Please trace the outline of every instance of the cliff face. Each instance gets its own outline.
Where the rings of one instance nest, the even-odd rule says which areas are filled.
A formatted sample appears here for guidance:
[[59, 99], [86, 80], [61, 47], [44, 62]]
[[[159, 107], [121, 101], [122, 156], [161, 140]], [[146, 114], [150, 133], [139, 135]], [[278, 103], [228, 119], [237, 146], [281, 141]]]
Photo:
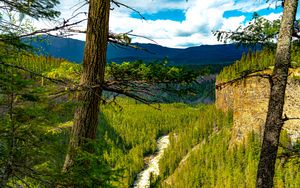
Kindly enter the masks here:
[[[248, 78], [230, 85], [225, 86], [216, 90], [216, 106], [224, 111], [232, 110], [234, 123], [232, 133], [232, 137], [231, 142], [235, 143], [242, 141], [247, 133], [253, 131], [261, 136], [262, 136], [264, 123], [265, 123], [268, 105], [268, 101], [270, 92], [270, 86], [267, 79], [256, 77]], [[293, 78], [300, 75], [300, 70], [298, 69], [293, 71], [289, 79], [286, 91], [286, 98], [284, 112], [289, 118], [300, 118], [300, 81]], [[293, 142], [300, 138], [300, 120], [290, 120], [285, 122], [284, 129], [287, 131]]]

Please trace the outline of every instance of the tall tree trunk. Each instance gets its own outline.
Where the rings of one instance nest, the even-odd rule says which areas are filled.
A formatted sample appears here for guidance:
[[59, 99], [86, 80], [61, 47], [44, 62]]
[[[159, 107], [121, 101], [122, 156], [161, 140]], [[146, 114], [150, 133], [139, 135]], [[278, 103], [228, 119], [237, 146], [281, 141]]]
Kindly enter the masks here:
[[101, 86], [104, 81], [104, 74], [106, 62], [106, 55], [109, 27], [109, 22], [110, 0], [89, 0], [89, 6], [88, 19], [85, 50], [84, 53], [83, 72], [81, 76], [80, 84], [85, 90], [79, 93], [77, 98], [78, 104], [74, 117], [74, 125], [73, 125], [70, 138], [69, 149], [64, 163], [63, 172], [67, 172], [72, 165], [74, 165], [74, 160], [76, 156], [76, 151], [79, 149], [90, 150], [87, 148], [83, 148], [89, 139], [96, 139], [96, 133], [98, 125], [99, 107], [102, 91], [100, 87], [91, 87], [96, 85]]
[[266, 123], [264, 129], [264, 133], [262, 146], [258, 168], [257, 173], [256, 188], [271, 188], [273, 185], [273, 179], [275, 172], [275, 166], [280, 135], [281, 130], [284, 123], [283, 116], [283, 112], [285, 93], [287, 83], [288, 73], [291, 62], [291, 51], [290, 53], [292, 35], [294, 24], [294, 22], [298, 4], [298, 0], [285, 0], [284, 7], [283, 17], [282, 17], [277, 47], [276, 54], [275, 66], [272, 75], [272, 79], [270, 96], [267, 116]]

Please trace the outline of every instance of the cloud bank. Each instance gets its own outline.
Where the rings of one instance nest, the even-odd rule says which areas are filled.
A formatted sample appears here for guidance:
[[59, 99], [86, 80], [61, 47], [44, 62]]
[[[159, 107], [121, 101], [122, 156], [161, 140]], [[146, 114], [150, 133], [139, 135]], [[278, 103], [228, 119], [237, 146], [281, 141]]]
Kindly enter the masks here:
[[[110, 14], [110, 30], [115, 33], [124, 33], [132, 30], [132, 33], [143, 36], [147, 38], [151, 38], [159, 44], [164, 46], [181, 48], [205, 44], [216, 44], [220, 43], [212, 33], [212, 31], [219, 30], [235, 30], [239, 25], [244, 25], [249, 21], [245, 15], [232, 15], [224, 17], [224, 13], [228, 11], [237, 11], [247, 14], [269, 8], [274, 5], [269, 5], [263, 0], [250, 1], [246, 0], [211, 0], [207, 1], [199, 0], [188, 0], [190, 1], [181, 0], [119, 0], [119, 2], [123, 3], [137, 10], [142, 14], [155, 16], [150, 19], [143, 20], [135, 13], [127, 8], [114, 6]], [[76, 8], [79, 1], [67, 0], [62, 0], [60, 8], [62, 11], [62, 17], [69, 18]], [[150, 40], [140, 37], [133, 38], [133, 42], [152, 43]], [[269, 19], [275, 19], [279, 17], [281, 13], [272, 13], [264, 16]], [[179, 15], [175, 15], [180, 11], [183, 15], [181, 20], [173, 19]], [[169, 18], [161, 18], [160, 15], [162, 12], [167, 13]], [[84, 35], [79, 35], [74, 37], [83, 40], [84, 40]], [[84, 7], [77, 11], [86, 11], [87, 7]], [[84, 24], [79, 27], [81, 28], [85, 28]]]

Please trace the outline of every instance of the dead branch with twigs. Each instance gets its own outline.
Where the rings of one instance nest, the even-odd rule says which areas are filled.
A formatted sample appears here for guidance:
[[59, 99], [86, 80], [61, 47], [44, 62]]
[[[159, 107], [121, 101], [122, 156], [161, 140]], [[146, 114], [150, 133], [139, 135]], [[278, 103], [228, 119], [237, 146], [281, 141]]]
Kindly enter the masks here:
[[[24, 67], [11, 64], [0, 61], [0, 65], [16, 69], [27, 72], [35, 76], [40, 77], [53, 83], [58, 85], [58, 89], [55, 93], [49, 94], [51, 99], [58, 98], [67, 95], [71, 93], [84, 91], [88, 90], [92, 91], [96, 88], [100, 88], [110, 93], [115, 93], [112, 95], [122, 96], [126, 96], [135, 100], [153, 107], [157, 109], [159, 108], [152, 104], [156, 102], [158, 93], [177, 93], [182, 91], [197, 94], [193, 89], [188, 87], [180, 88], [179, 85], [183, 83], [186, 85], [192, 83], [199, 84], [196, 79], [196, 77], [187, 79], [181, 79], [159, 78], [149, 79], [136, 76], [124, 75], [119, 75], [119, 73], [113, 73], [106, 79], [102, 85], [83, 85], [79, 84], [72, 80], [52, 78], [36, 72]], [[110, 103], [107, 101], [111, 101], [111, 97], [105, 99], [104, 96], [98, 96], [102, 101], [104, 103]], [[160, 96], [160, 100], [164, 97]], [[115, 98], [113, 96], [113, 101]]]

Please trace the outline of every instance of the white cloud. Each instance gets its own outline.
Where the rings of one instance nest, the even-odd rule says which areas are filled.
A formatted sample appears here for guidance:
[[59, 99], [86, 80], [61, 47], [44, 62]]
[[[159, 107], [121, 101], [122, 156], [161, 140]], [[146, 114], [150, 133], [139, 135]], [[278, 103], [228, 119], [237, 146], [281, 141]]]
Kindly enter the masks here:
[[[134, 18], [130, 18], [130, 13], [126, 15], [117, 11], [111, 13], [110, 27], [113, 32], [126, 32], [133, 29], [133, 33], [150, 38], [162, 45], [172, 47], [185, 47], [188, 45], [213, 44], [219, 43], [211, 32], [212, 30], [225, 29], [234, 29], [244, 22], [245, 17], [243, 16], [227, 18], [223, 18], [223, 13], [228, 10], [232, 10], [235, 5], [234, 0], [213, 0], [207, 1], [199, 0], [190, 1], [190, 6], [185, 13], [185, 18], [182, 22], [169, 20], [157, 20], [153, 21], [151, 20], [147, 21]], [[141, 38], [135, 38], [133, 42], [152, 42]]]
[[233, 31], [237, 29], [237, 26], [242, 25], [246, 18], [245, 16], [239, 16], [237, 17], [231, 17], [223, 20], [223, 25], [221, 29], [219, 30], [229, 31]]
[[[143, 20], [131, 17], [132, 11], [123, 7], [123, 8], [114, 7], [110, 17], [110, 29], [112, 32], [119, 33], [127, 32], [133, 29], [133, 33], [150, 38], [154, 40], [161, 45], [172, 47], [183, 47], [204, 44], [215, 44], [219, 43], [210, 31], [215, 30], [235, 30], [239, 25], [243, 25], [246, 18], [245, 16], [241, 16], [225, 18], [223, 16], [224, 12], [232, 10], [237, 10], [243, 12], [251, 12], [270, 7], [264, 0], [257, 0], [253, 1], [245, 0], [190, 0], [187, 2], [183, 0], [119, 0], [119, 2], [126, 4], [144, 14], [150, 14], [168, 10], [182, 10], [185, 15], [185, 19], [182, 21], [173, 21], [172, 18], [163, 20], [159, 19], [155, 20]], [[82, 0], [62, 0], [61, 3], [62, 17], [67, 18], [73, 13], [76, 8], [80, 7], [79, 2], [85, 2]], [[142, 38], [134, 38], [133, 42], [142, 42], [149, 43], [152, 41]], [[271, 14], [265, 17], [268, 18], [277, 18], [280, 14]], [[73, 38], [84, 40], [84, 35], [74, 36]], [[86, 11], [88, 7], [84, 7], [78, 11]], [[79, 28], [83, 29], [86, 27], [83, 23]]]
[[278, 14], [274, 13], [271, 13], [271, 14], [263, 16], [265, 18], [268, 20], [273, 21], [279, 19], [282, 14], [283, 13], [276, 13]]
[[[239, 26], [244, 24], [246, 17], [242, 16], [226, 18], [223, 17], [224, 12], [231, 10], [238, 10], [244, 12], [253, 12], [273, 6], [264, 2], [266, 0], [258, 0], [254, 1], [244, 0], [211, 0], [207, 1], [199, 0], [189, 0], [187, 4], [184, 0], [171, 1], [163, 0], [147, 0], [142, 3], [138, 3], [141, 1], [124, 0], [125, 3], [132, 3], [130, 5], [146, 13], [158, 12], [159, 10], [170, 9], [180, 9], [185, 10], [185, 18], [182, 22], [169, 20], [142, 21], [134, 18], [130, 18], [130, 14], [118, 13], [119, 9], [114, 9], [117, 11], [111, 13], [111, 30], [117, 32], [125, 32], [132, 29], [135, 34], [142, 35], [152, 39], [162, 45], [172, 47], [185, 47], [188, 45], [215, 44], [219, 43], [216, 38], [211, 32], [213, 30], [234, 30]], [[141, 38], [135, 38], [133, 42], [151, 42]]]

